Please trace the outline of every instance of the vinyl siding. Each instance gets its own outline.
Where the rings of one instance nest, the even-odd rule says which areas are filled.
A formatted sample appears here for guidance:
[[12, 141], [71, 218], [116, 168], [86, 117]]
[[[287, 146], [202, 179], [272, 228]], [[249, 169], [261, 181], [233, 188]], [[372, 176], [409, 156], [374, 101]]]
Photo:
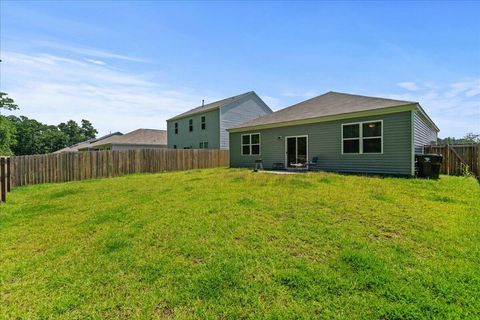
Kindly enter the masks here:
[[253, 93], [241, 99], [225, 106], [221, 107], [220, 112], [220, 149], [229, 149], [229, 134], [227, 129], [273, 112], [271, 110], [257, 95]]
[[437, 131], [431, 127], [428, 123], [427, 119], [419, 112], [415, 111], [413, 115], [414, 123], [414, 138], [415, 154], [419, 154], [423, 153], [423, 146], [428, 145], [433, 143], [436, 144], [437, 140]]
[[[230, 166], [235, 167], [253, 167], [255, 159], [259, 158], [263, 159], [265, 168], [272, 168], [273, 163], [278, 162], [285, 163], [285, 136], [308, 135], [308, 158], [318, 157], [319, 161], [318, 169], [328, 171], [409, 175], [412, 171], [412, 140], [411, 111], [383, 115], [331, 121], [285, 127], [230, 133]], [[383, 154], [341, 154], [341, 148], [342, 144], [341, 135], [342, 124], [372, 120], [383, 120]], [[247, 133], [261, 133], [261, 156], [241, 156], [241, 135]]]
[[[206, 141], [208, 142], [209, 149], [217, 149], [220, 147], [219, 122], [219, 109], [211, 110], [204, 113], [200, 113], [175, 120], [167, 121], [167, 134], [168, 148], [172, 148], [175, 144], [178, 149], [189, 148], [191, 147], [195, 149], [199, 149], [199, 143]], [[206, 130], [201, 130], [201, 117], [206, 116]], [[179, 129], [178, 134], [175, 134], [174, 127], [174, 122], [178, 122]], [[193, 131], [189, 132], [189, 119], [193, 119]]]

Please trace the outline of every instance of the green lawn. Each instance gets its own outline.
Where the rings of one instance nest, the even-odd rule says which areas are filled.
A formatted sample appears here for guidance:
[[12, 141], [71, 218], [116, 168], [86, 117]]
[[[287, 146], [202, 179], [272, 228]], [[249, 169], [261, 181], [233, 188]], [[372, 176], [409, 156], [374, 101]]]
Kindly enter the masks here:
[[294, 318], [356, 319], [464, 319], [480, 317], [480, 189], [476, 179], [443, 176], [437, 181], [411, 179], [350, 176], [323, 173], [300, 175], [276, 175], [237, 169], [211, 169], [205, 170], [147, 175], [134, 175], [118, 178], [24, 187], [13, 190], [6, 205], [0, 206], [0, 318], [124, 319], [129, 318], [287, 319]]

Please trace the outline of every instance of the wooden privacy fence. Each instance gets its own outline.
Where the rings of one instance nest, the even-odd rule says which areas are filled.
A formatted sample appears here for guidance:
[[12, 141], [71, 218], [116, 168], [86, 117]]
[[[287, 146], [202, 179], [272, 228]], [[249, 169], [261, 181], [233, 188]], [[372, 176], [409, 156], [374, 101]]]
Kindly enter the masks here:
[[106, 151], [99, 151], [68, 153], [22, 156], [15, 156], [1, 159], [0, 165], [5, 162], [5, 169], [2, 173], [2, 200], [4, 196], [3, 185], [7, 189], [8, 180], [8, 188], [18, 186], [34, 184], [63, 182], [96, 178], [115, 177], [133, 173], [149, 173], [229, 166], [229, 150], [165, 149], [140, 149], [138, 150]]
[[467, 145], [428, 145], [424, 147], [424, 153], [434, 153], [443, 155], [443, 161], [441, 167], [441, 173], [451, 175], [463, 175], [466, 169], [466, 168], [476, 176], [480, 176], [480, 144], [469, 144]]

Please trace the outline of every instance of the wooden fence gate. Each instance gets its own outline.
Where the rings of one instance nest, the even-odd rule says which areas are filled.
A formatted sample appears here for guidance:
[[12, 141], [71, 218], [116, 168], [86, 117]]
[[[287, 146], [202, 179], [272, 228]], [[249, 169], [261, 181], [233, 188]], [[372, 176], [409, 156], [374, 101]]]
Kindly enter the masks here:
[[444, 155], [440, 173], [450, 175], [463, 175], [467, 170], [476, 176], [480, 176], [480, 144], [456, 145], [446, 145], [428, 145], [424, 147], [424, 153], [427, 154], [431, 153]]

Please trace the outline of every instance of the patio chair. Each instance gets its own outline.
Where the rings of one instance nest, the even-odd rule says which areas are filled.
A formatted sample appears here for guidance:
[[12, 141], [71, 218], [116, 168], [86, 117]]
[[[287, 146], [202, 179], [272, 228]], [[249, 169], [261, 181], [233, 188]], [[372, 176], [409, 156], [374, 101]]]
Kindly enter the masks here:
[[307, 169], [310, 170], [316, 170], [318, 167], [318, 157], [313, 157], [311, 161], [307, 162]]
[[263, 161], [262, 159], [259, 159], [255, 160], [255, 165], [254, 172], [257, 172], [259, 170], [264, 170], [263, 165]]

